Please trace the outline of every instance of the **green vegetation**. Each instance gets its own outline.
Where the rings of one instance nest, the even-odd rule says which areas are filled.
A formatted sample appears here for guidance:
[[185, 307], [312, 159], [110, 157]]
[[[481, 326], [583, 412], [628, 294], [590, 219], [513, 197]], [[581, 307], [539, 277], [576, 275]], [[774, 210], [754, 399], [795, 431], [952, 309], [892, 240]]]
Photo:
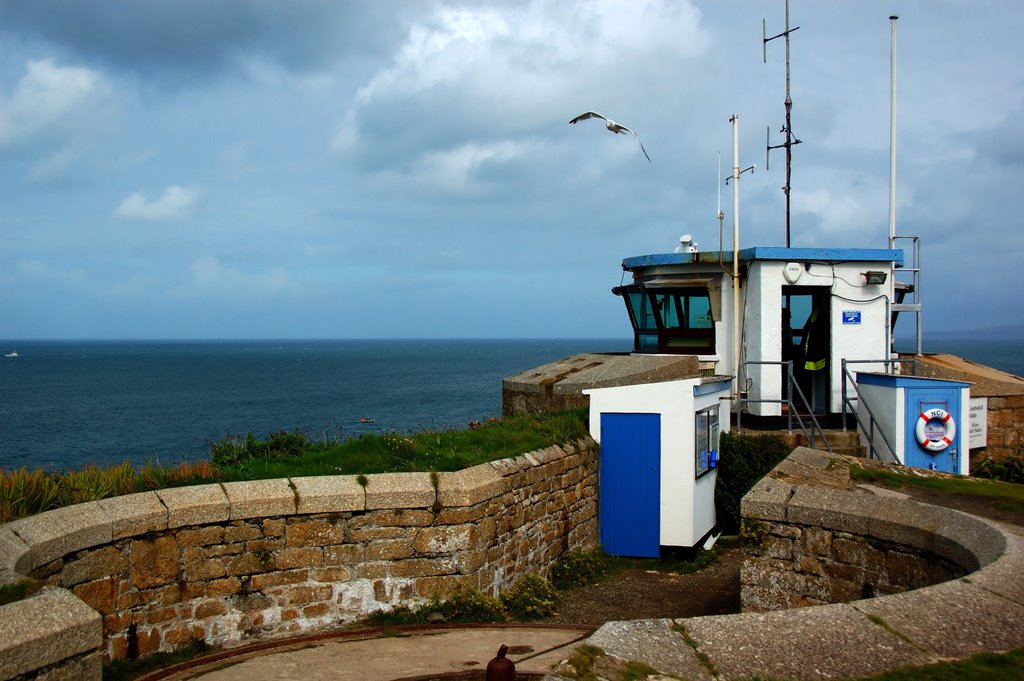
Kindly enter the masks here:
[[52, 473], [37, 469], [30, 471], [25, 468], [10, 471], [0, 470], [0, 522], [6, 522], [63, 506], [136, 492], [215, 481], [219, 472], [206, 461], [166, 467], [151, 462], [138, 470], [126, 462], [106, 469], [91, 465], [78, 470], [61, 473]]
[[523, 414], [501, 419], [489, 420], [467, 430], [427, 431], [406, 435], [387, 433], [380, 435], [368, 434], [336, 444], [309, 446], [300, 454], [283, 456], [272, 450], [265, 454], [248, 455], [232, 464], [219, 465], [226, 480], [262, 479], [293, 476], [343, 474], [362, 474], [419, 471], [454, 471], [489, 461], [514, 456], [553, 445], [575, 441], [587, 435], [587, 411], [583, 408], [551, 414]]
[[762, 550], [766, 547], [769, 534], [769, 527], [764, 523], [755, 519], [745, 518], [741, 520], [739, 532], [739, 539], [742, 545], [753, 549]]
[[172, 652], [158, 652], [132, 660], [115, 660], [103, 666], [102, 677], [104, 681], [129, 681], [152, 671], [191, 660], [199, 656], [209, 653], [214, 649], [203, 641], [194, 641]]
[[964, 660], [919, 667], [907, 668], [865, 678], [860, 681], [974, 681], [981, 678], [987, 681], [1015, 681], [1024, 678], [1024, 649], [1017, 649], [1005, 654], [980, 654]]
[[576, 409], [553, 414], [527, 414], [501, 419], [490, 419], [463, 431], [369, 434], [343, 441], [326, 436], [316, 443], [300, 433], [277, 432], [262, 441], [250, 433], [245, 438], [229, 437], [210, 445], [210, 460], [166, 466], [151, 462], [138, 469], [126, 462], [109, 468], [93, 466], [61, 473], [24, 469], [0, 472], [0, 522], [5, 522], [62, 506], [136, 492], [185, 485], [227, 481], [342, 474], [358, 475], [360, 484], [366, 486], [366, 474], [417, 471], [451, 471], [579, 439], [587, 435], [587, 409]]
[[561, 591], [584, 586], [603, 580], [624, 569], [632, 568], [689, 573], [707, 567], [717, 559], [717, 551], [699, 551], [692, 560], [666, 558], [658, 560], [614, 557], [600, 550], [569, 552], [552, 566], [552, 577], [554, 584], [537, 575], [527, 574], [520, 578], [514, 586], [504, 592], [499, 599], [462, 589], [456, 591], [446, 600], [436, 599], [415, 609], [403, 606], [375, 613], [367, 619], [367, 623], [378, 626], [398, 626], [430, 623], [442, 619], [448, 622], [485, 623], [511, 620], [523, 622], [547, 619], [555, 615]]
[[555, 614], [555, 610], [558, 600], [558, 594], [552, 585], [542, 577], [532, 574], [527, 574], [522, 576], [512, 588], [501, 594], [501, 602], [506, 612], [514, 619], [520, 621], [532, 621], [548, 618]]
[[41, 589], [44, 583], [34, 579], [26, 577], [12, 583], [0, 585], [0, 606], [24, 599]]
[[767, 474], [790, 453], [791, 449], [781, 438], [771, 435], [758, 436], [734, 434], [726, 432], [721, 434], [719, 446], [720, 454], [715, 492], [715, 501], [719, 529], [728, 534], [736, 534], [740, 528], [740, 500], [759, 480]]
[[597, 677], [595, 671], [595, 667], [598, 660], [605, 656], [603, 649], [588, 644], [584, 644], [576, 648], [569, 658], [567, 664], [571, 669], [569, 676], [577, 681], [595, 681]]
[[435, 599], [430, 603], [414, 609], [404, 605], [396, 607], [389, 611], [381, 611], [374, 613], [367, 618], [367, 623], [379, 626], [399, 626], [429, 623], [435, 621], [462, 623], [499, 623], [507, 621], [507, 615], [503, 605], [499, 599], [466, 589], [458, 589], [445, 600]]
[[973, 476], [1018, 484], [1024, 484], [1024, 458], [1019, 447], [1015, 455], [996, 459], [985, 457], [972, 466], [971, 472]]
[[607, 554], [600, 548], [588, 551], [574, 551], [564, 555], [551, 567], [551, 582], [556, 589], [562, 591], [585, 586], [603, 581], [626, 569], [641, 569], [652, 571], [688, 574], [702, 570], [712, 565], [718, 558], [720, 544], [711, 550], [698, 549], [690, 557], [665, 557], [657, 559], [620, 557]]
[[585, 644], [576, 648], [566, 662], [559, 666], [556, 671], [563, 675], [576, 681], [596, 681], [601, 678], [610, 681], [638, 681], [653, 676], [661, 676], [657, 670], [644, 663], [633, 661], [624, 661], [609, 657], [601, 648]]
[[942, 492], [946, 494], [958, 494], [989, 498], [996, 501], [1007, 510], [1024, 514], [1024, 485], [1000, 481], [963, 477], [903, 475], [886, 470], [851, 466], [851, 475], [855, 480], [879, 484], [894, 488], [910, 486]]
[[435, 621], [463, 623], [500, 623], [510, 619], [518, 621], [532, 621], [553, 616], [558, 600], [558, 594], [548, 581], [536, 575], [526, 574], [499, 599], [466, 589], [458, 589], [443, 601], [436, 598], [429, 603], [417, 608], [398, 606], [389, 611], [381, 611], [368, 616], [367, 623], [379, 626], [395, 626], [425, 624]]
[[551, 567], [551, 580], [554, 587], [561, 590], [584, 586], [602, 581], [617, 571], [619, 567], [614, 557], [608, 555], [599, 548], [591, 551], [576, 551], [565, 554]]

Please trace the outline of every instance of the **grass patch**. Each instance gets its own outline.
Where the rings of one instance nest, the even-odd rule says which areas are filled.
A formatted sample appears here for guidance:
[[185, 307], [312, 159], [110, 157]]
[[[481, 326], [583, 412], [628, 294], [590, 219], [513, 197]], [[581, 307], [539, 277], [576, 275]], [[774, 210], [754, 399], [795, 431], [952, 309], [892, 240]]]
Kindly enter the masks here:
[[0, 585], [0, 606], [22, 600], [30, 596], [40, 590], [45, 583], [31, 578], [22, 578], [16, 582]]
[[569, 672], [569, 676], [577, 681], [596, 681], [597, 677], [595, 671], [595, 667], [598, 660], [605, 655], [603, 649], [589, 644], [584, 644], [575, 649], [569, 658], [567, 663], [570, 668]]
[[578, 440], [587, 435], [587, 409], [577, 409], [551, 414], [527, 414], [475, 423], [470, 429], [434, 432], [367, 434], [341, 442], [329, 436], [315, 442], [300, 433], [278, 432], [261, 441], [250, 433], [244, 438], [230, 436], [210, 445], [210, 460], [167, 466], [153, 461], [137, 469], [127, 462], [107, 468], [92, 466], [62, 473], [23, 469], [0, 471], [0, 524], [63, 506], [136, 492], [202, 483], [345, 474], [358, 475], [359, 483], [365, 487], [368, 473], [454, 471], [482, 463]]
[[660, 675], [657, 670], [643, 663], [635, 661], [628, 661], [624, 667], [620, 677], [621, 681], [638, 681], [649, 676]]
[[948, 494], [959, 494], [993, 499], [1007, 510], [1024, 513], [1024, 485], [995, 480], [960, 477], [901, 475], [887, 470], [851, 466], [851, 476], [858, 481], [884, 485], [891, 488], [914, 487], [936, 491]]
[[255, 454], [236, 458], [230, 463], [218, 464], [224, 480], [244, 480], [302, 476], [404, 472], [453, 471], [551, 446], [575, 441], [587, 435], [587, 410], [577, 409], [551, 414], [526, 414], [486, 421], [471, 429], [413, 433], [409, 435], [394, 433], [368, 434], [329, 446], [309, 446], [300, 453], [283, 456], [274, 453], [264, 454], [258, 448]]
[[1017, 649], [1005, 654], [982, 654], [960, 661], [898, 670], [862, 679], [861, 681], [974, 681], [980, 679], [987, 681], [1018, 681], [1024, 677], [1024, 649]]

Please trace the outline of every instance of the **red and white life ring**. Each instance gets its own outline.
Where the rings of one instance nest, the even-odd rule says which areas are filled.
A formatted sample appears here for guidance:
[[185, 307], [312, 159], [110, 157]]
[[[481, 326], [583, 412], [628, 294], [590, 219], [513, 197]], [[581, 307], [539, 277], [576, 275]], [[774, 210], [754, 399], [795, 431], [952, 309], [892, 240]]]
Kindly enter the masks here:
[[[917, 422], [915, 431], [917, 441], [922, 447], [931, 452], [939, 452], [945, 449], [952, 443], [956, 433], [956, 425], [951, 415], [942, 409], [936, 408], [922, 412]], [[926, 431], [926, 427], [929, 423], [938, 421], [943, 425], [944, 433], [937, 439], [931, 439]]]

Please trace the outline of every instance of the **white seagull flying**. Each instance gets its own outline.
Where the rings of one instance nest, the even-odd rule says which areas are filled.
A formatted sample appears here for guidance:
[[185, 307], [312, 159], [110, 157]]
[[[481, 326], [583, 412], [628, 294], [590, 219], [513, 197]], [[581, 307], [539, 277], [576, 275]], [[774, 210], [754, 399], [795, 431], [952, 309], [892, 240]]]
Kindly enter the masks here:
[[630, 133], [635, 137], [640, 147], [648, 161], [652, 162], [637, 134], [632, 130], [625, 126], [605, 117], [598, 113], [590, 111], [580, 114], [568, 122], [571, 124], [575, 124], [580, 121], [592, 118], [598, 118], [605, 121], [605, 127], [610, 131], [617, 134]]

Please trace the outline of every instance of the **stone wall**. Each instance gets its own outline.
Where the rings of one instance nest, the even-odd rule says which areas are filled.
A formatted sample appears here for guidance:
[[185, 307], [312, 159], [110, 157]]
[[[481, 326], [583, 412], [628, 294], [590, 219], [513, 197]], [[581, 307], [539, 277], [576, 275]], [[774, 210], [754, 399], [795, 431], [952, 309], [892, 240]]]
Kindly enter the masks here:
[[987, 433], [987, 446], [978, 450], [972, 450], [972, 460], [979, 454], [996, 459], [1003, 459], [1009, 457], [1021, 457], [1024, 446], [1024, 395], [1009, 395], [1005, 396], [988, 396]]
[[[799, 447], [743, 498], [741, 538], [746, 558], [741, 571], [741, 604], [744, 611], [762, 612], [802, 606], [852, 602], [866, 598], [908, 591], [962, 577], [1002, 552], [1001, 540], [985, 523], [961, 514], [953, 515], [947, 510], [902, 499], [881, 497], [859, 488], [850, 475], [850, 466], [881, 465], [867, 460], [831, 455]], [[979, 533], [972, 544], [984, 544], [984, 537], [992, 535], [991, 553], [965, 551], [964, 534]]]
[[[314, 477], [205, 485], [138, 494], [61, 509], [0, 526], [0, 574], [26, 574], [68, 591], [102, 616], [102, 652], [108, 660], [173, 649], [196, 639], [218, 644], [316, 629], [359, 619], [372, 612], [446, 596], [459, 587], [496, 595], [527, 572], [547, 576], [551, 564], [567, 551], [597, 546], [597, 445], [589, 438], [573, 445], [552, 448], [451, 473], [402, 473], [365, 476], [364, 486], [356, 476]], [[0, 621], [14, 612], [2, 607]]]
[[507, 416], [523, 413], [560, 411], [589, 405], [589, 397], [582, 392], [589, 389], [641, 384], [700, 376], [699, 362], [695, 356], [592, 353], [585, 353], [565, 358], [504, 378], [502, 382], [502, 415]]

